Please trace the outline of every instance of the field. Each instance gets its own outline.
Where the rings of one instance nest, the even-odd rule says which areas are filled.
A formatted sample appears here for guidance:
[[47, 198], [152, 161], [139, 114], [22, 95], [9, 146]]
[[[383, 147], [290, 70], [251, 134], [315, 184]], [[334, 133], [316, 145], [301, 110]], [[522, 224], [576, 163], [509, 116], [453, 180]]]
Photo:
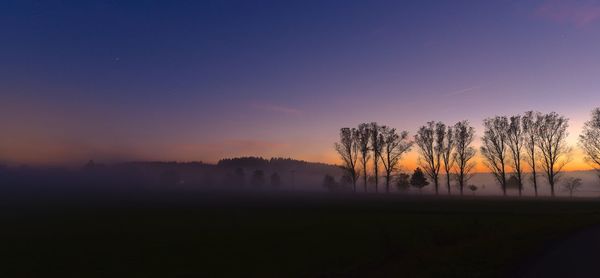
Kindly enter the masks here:
[[515, 273], [516, 269], [535, 256], [547, 244], [581, 228], [600, 223], [600, 204], [595, 200], [549, 200], [482, 198], [465, 199], [420, 197], [331, 195], [321, 194], [296, 195], [280, 194], [249, 195], [191, 194], [161, 194], [140, 198], [76, 198], [65, 200], [10, 202], [3, 206], [2, 213], [0, 276], [5, 277], [222, 277], [391, 276], [414, 277], [497, 277]]

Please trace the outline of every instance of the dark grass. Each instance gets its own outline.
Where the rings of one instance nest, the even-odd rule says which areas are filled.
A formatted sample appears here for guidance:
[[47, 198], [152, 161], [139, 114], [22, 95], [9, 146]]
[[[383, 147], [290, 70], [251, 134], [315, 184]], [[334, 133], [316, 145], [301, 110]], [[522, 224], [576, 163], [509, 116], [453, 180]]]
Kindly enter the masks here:
[[594, 200], [583, 201], [482, 198], [465, 199], [370, 196], [285, 195], [277, 194], [244, 196], [238, 195], [167, 195], [138, 199], [80, 199], [5, 205], [2, 212], [0, 277], [236, 277], [392, 276], [413, 277], [496, 277], [510, 274], [513, 268], [529, 258], [547, 242], [588, 226], [600, 223], [600, 204]]

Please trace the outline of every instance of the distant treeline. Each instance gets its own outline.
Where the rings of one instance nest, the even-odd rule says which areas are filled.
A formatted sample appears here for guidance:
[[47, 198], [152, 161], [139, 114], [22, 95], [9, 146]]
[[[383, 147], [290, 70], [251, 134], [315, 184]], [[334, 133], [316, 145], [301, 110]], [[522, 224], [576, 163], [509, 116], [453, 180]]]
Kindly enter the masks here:
[[267, 159], [260, 157], [240, 157], [238, 158], [229, 158], [218, 160], [217, 166], [229, 168], [236, 168], [267, 169], [271, 169], [274, 171], [292, 171], [315, 172], [326, 172], [331, 170], [337, 166], [334, 165], [315, 162], [310, 162], [288, 158], [273, 158]]
[[129, 162], [109, 164], [98, 163], [91, 160], [78, 169], [73, 169], [57, 167], [31, 167], [27, 166], [13, 167], [0, 167], [0, 193], [30, 193], [38, 195], [71, 192], [125, 191], [164, 190], [288, 190], [308, 190], [312, 191], [323, 190], [322, 183], [323, 177], [327, 175], [342, 176], [342, 171], [338, 166], [321, 163], [314, 163], [286, 158], [278, 158], [266, 159], [259, 157], [224, 158], [216, 164], [211, 164], [199, 162], [171, 162], [151, 161]]

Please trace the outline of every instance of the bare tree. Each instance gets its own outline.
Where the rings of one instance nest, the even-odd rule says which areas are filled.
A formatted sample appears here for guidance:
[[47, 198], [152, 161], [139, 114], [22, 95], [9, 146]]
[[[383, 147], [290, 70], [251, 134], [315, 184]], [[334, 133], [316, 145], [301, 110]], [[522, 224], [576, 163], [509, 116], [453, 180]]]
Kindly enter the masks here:
[[356, 185], [359, 175], [357, 168], [357, 163], [359, 151], [358, 136], [358, 130], [355, 128], [342, 128], [340, 131], [340, 142], [335, 144], [335, 148], [338, 153], [342, 159], [343, 163], [342, 168], [347, 174], [351, 179], [353, 186], [353, 191], [356, 192]]
[[568, 126], [568, 119], [553, 112], [541, 116], [538, 128], [538, 145], [541, 155], [541, 166], [545, 173], [551, 189], [551, 196], [555, 197], [555, 185], [560, 177], [563, 168], [569, 161], [566, 155], [571, 151], [566, 141], [568, 134], [567, 130]]
[[484, 119], [484, 136], [481, 138], [482, 142], [482, 146], [480, 147], [481, 153], [485, 159], [484, 163], [490, 170], [500, 185], [504, 196], [506, 196], [506, 174], [508, 130], [509, 126], [507, 117], [503, 116], [498, 116], [491, 118]]
[[507, 136], [508, 140], [507, 140], [510, 151], [511, 159], [510, 159], [514, 173], [518, 183], [519, 196], [522, 196], [523, 185], [522, 162], [522, 156], [524, 145], [525, 138], [521, 122], [521, 115], [511, 116], [509, 120], [509, 124]]
[[383, 144], [381, 136], [379, 136], [381, 127], [375, 122], [370, 123], [371, 135], [371, 149], [373, 153], [373, 172], [375, 188], [375, 191], [378, 192], [379, 165], [379, 160], [380, 162], [383, 149]]
[[408, 139], [408, 131], [402, 131], [398, 134], [395, 128], [390, 128], [382, 125], [380, 133], [381, 142], [383, 143], [381, 159], [385, 172], [386, 192], [389, 193], [389, 188], [392, 176], [392, 175], [399, 167], [399, 163], [403, 155], [410, 150], [412, 143]]
[[475, 163], [471, 161], [476, 154], [476, 150], [471, 146], [474, 140], [475, 131], [466, 120], [455, 124], [454, 128], [455, 140], [455, 152], [453, 156], [456, 166], [457, 171], [456, 172], [457, 179], [460, 190], [460, 194], [463, 195], [463, 189], [472, 176], [472, 171], [475, 166]]
[[454, 164], [454, 160], [452, 158], [453, 151], [455, 147], [455, 141], [453, 128], [449, 125], [446, 129], [444, 138], [443, 142], [441, 146], [442, 159], [444, 164], [444, 168], [446, 175], [446, 181], [448, 193], [449, 196], [451, 193], [451, 175], [450, 173]]
[[[436, 159], [438, 166], [438, 176], [439, 174], [439, 169], [441, 165], [441, 159], [443, 155], [443, 149], [445, 140], [446, 130], [446, 125], [441, 122], [437, 122], [435, 126], [435, 143], [434, 147], [436, 155]], [[437, 182], [435, 185], [435, 189], [436, 195], [439, 194], [439, 185]]]
[[536, 166], [538, 150], [537, 145], [538, 137], [538, 128], [540, 120], [541, 115], [539, 112], [527, 111], [522, 118], [522, 126], [524, 138], [525, 161], [527, 162], [530, 168], [531, 172], [531, 181], [532, 181], [536, 197], [538, 196], [537, 175], [537, 164]]
[[596, 171], [600, 177], [600, 108], [595, 108], [592, 112], [592, 117], [590, 121], [585, 122], [583, 129], [579, 137], [579, 144], [583, 151], [585, 155], [585, 159]]
[[367, 168], [370, 157], [369, 144], [371, 136], [371, 133], [369, 124], [363, 123], [358, 126], [357, 135], [357, 141], [359, 149], [361, 166], [363, 171], [364, 191], [367, 192], [368, 180]]
[[414, 141], [418, 148], [420, 155], [420, 162], [421, 166], [427, 175], [433, 182], [435, 186], [436, 194], [438, 194], [439, 182], [439, 173], [441, 164], [440, 141], [443, 142], [443, 138], [439, 139], [438, 132], [436, 132], [437, 128], [441, 123], [436, 123], [432, 121], [423, 126], [421, 126], [414, 137]]
[[574, 192], [579, 191], [579, 189], [582, 185], [582, 181], [581, 178], [576, 178], [570, 177], [566, 179], [563, 185], [563, 189], [569, 193], [570, 198], [572, 198]]

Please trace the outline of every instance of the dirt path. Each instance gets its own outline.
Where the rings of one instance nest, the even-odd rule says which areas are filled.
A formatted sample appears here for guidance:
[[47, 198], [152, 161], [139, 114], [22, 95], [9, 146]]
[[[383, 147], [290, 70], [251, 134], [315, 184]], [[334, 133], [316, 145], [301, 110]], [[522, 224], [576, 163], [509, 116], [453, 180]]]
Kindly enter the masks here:
[[549, 248], [540, 258], [536, 260], [522, 272], [519, 276], [528, 278], [537, 277], [568, 277], [572, 278], [579, 277], [600, 277], [600, 226], [596, 226], [576, 233], [564, 240]]

